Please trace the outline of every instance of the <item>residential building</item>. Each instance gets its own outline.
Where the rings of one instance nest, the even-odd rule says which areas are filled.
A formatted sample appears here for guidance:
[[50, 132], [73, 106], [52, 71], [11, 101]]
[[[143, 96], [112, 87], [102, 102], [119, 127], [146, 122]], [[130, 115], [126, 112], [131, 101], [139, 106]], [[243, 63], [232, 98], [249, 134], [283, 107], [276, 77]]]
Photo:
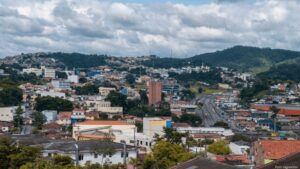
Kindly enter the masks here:
[[85, 116], [85, 111], [81, 109], [74, 109], [72, 112], [71, 118], [71, 122], [72, 124], [83, 121], [86, 119]]
[[[125, 158], [125, 162], [128, 162], [130, 158], [137, 158], [136, 154], [135, 147], [118, 143], [95, 141], [96, 140], [74, 141], [70, 141], [60, 140], [42, 144], [42, 155], [45, 157], [51, 157], [55, 155], [55, 154], [64, 155], [71, 157], [75, 162], [82, 166], [83, 166], [88, 162], [92, 164], [96, 164], [97, 163], [101, 164], [108, 163], [114, 164], [123, 163]], [[108, 148], [115, 150], [115, 153], [112, 155], [108, 155], [97, 153], [97, 150], [105, 149]], [[77, 154], [79, 156], [76, 158]], [[78, 159], [78, 162], [75, 160]]]
[[280, 168], [284, 169], [295, 168], [299, 168], [300, 164], [300, 151], [293, 153], [283, 157], [277, 160], [261, 166], [259, 167], [256, 168], [258, 169], [273, 169]]
[[51, 83], [54, 88], [62, 90], [67, 90], [71, 89], [70, 84], [71, 83], [63, 80], [52, 80]]
[[51, 91], [39, 91], [36, 93], [42, 97], [48, 96], [53, 97], [65, 98], [66, 97], [65, 93], [61, 92]]
[[159, 117], [146, 117], [144, 118], [143, 119], [143, 134], [144, 134], [150, 138], [153, 138], [154, 135], [157, 134], [160, 136], [162, 136], [164, 133], [164, 127], [166, 127], [170, 128], [172, 126], [171, 121], [171, 119], [163, 119]]
[[47, 123], [55, 122], [57, 119], [57, 111], [55, 110], [45, 110], [41, 112], [44, 116], [46, 120], [46, 124]]
[[13, 106], [11, 107], [0, 107], [0, 121], [11, 122], [13, 121], [13, 119], [15, 112], [18, 107], [17, 106]]
[[185, 162], [177, 164], [176, 166], [169, 168], [172, 169], [238, 169], [238, 167], [233, 166], [222, 163], [205, 158], [202, 158], [197, 156], [197, 157], [194, 158]]
[[247, 152], [250, 148], [247, 142], [241, 141], [237, 141], [239, 142], [230, 142], [229, 147], [231, 150], [232, 154], [239, 155], [247, 154]]
[[177, 127], [176, 130], [181, 133], [200, 134], [198, 133], [213, 133], [221, 135], [226, 137], [234, 135], [234, 134], [231, 129], [226, 129], [219, 127]]
[[111, 107], [111, 102], [107, 101], [97, 101], [95, 106], [96, 110], [101, 112], [106, 113], [111, 117], [114, 115], [122, 115], [123, 111], [123, 108], [121, 107]]
[[56, 74], [55, 73], [56, 70], [51, 68], [44, 68], [44, 78], [49, 78], [54, 79]]
[[116, 89], [112, 87], [99, 87], [99, 92], [101, 96], [105, 96], [105, 97], [112, 91], [116, 91]]
[[149, 94], [148, 99], [149, 97], [148, 101], [149, 99], [149, 105], [153, 105], [158, 103], [161, 102], [162, 92], [162, 85], [160, 81], [155, 81], [153, 80], [149, 82], [148, 88]]
[[23, 69], [22, 72], [25, 73], [29, 74], [32, 73], [36, 75], [37, 76], [41, 76], [42, 74], [42, 69], [34, 68], [26, 68], [28, 69]]
[[128, 143], [130, 142], [129, 137], [128, 139], [129, 136], [132, 142], [134, 138], [135, 126], [134, 124], [130, 124], [124, 121], [108, 120], [86, 120], [86, 121], [75, 123], [73, 126], [73, 138], [77, 140], [103, 139], [108, 137], [113, 139], [114, 142], [120, 142], [121, 140], [125, 140], [127, 144]]
[[71, 123], [71, 118], [72, 112], [59, 112], [58, 117], [57, 123], [63, 125], [70, 125]]
[[255, 165], [258, 167], [271, 162], [277, 160], [286, 156], [293, 153], [298, 152], [300, 151], [300, 140], [260, 140], [255, 142], [253, 146], [251, 148], [251, 153], [253, 156], [255, 161]]

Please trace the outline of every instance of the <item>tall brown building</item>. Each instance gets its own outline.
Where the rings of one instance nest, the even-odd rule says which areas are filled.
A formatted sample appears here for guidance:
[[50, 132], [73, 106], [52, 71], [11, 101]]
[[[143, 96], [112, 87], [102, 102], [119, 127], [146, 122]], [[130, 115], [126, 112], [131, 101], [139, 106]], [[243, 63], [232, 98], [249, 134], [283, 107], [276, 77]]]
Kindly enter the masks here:
[[162, 85], [160, 81], [153, 81], [153, 80], [149, 82], [148, 91], [149, 89], [148, 101], [149, 99], [149, 105], [157, 104], [157, 103], [161, 102], [162, 93], [161, 95], [162, 89]]

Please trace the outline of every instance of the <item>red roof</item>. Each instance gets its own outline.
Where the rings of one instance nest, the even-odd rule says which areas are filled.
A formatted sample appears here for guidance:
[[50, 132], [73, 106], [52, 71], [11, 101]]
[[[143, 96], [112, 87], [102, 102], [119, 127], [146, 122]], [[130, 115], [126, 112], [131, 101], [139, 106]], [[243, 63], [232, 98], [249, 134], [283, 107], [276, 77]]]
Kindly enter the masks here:
[[80, 125], [132, 125], [130, 124], [125, 121], [109, 120], [87, 120], [85, 121], [76, 123], [75, 126]]
[[260, 140], [259, 143], [263, 149], [264, 150], [265, 158], [275, 160], [283, 157], [295, 152], [300, 151], [300, 140]]
[[220, 162], [233, 161], [240, 161], [245, 164], [249, 164], [252, 162], [248, 159], [247, 155], [227, 155], [221, 156], [223, 155], [217, 155], [216, 157], [216, 161]]
[[72, 112], [59, 112], [59, 120], [69, 120], [71, 118]]
[[279, 114], [282, 114], [288, 116], [300, 116], [300, 110], [294, 109], [286, 109], [282, 108], [284, 109], [280, 109]]

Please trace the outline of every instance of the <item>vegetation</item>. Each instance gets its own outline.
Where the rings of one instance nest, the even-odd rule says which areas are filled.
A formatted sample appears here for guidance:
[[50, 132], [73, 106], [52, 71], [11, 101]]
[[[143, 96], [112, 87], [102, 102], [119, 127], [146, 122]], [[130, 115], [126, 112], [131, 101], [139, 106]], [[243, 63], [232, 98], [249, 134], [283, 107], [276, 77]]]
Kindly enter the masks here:
[[227, 155], [231, 153], [229, 152], [231, 152], [229, 147], [227, 143], [224, 141], [220, 141], [213, 143], [208, 146], [208, 152], [218, 155]]
[[212, 126], [217, 127], [221, 127], [227, 129], [229, 128], [228, 124], [226, 122], [220, 121], [218, 121]]
[[186, 73], [178, 74], [173, 72], [169, 72], [169, 76], [176, 79], [180, 82], [183, 83], [192, 82], [201, 81], [212, 84], [223, 82], [222, 81], [220, 74], [220, 71], [217, 69], [212, 69], [211, 71], [207, 72], [200, 72], [198, 73], [193, 71], [192, 73]]
[[256, 98], [258, 98], [262, 92], [267, 91], [269, 88], [270, 83], [268, 81], [264, 80], [257, 80], [253, 85], [252, 87], [248, 87], [241, 90], [240, 95], [240, 96], [242, 103], [247, 103], [253, 99]]
[[98, 87], [95, 85], [87, 85], [80, 87], [76, 87], [75, 90], [76, 95], [91, 95], [98, 94], [99, 92]]
[[236, 134], [232, 136], [231, 141], [234, 142], [241, 141], [250, 142], [251, 140], [249, 137], [243, 134]]
[[33, 112], [32, 115], [32, 122], [33, 126], [34, 126], [38, 129], [42, 129], [43, 124], [46, 122], [46, 118], [41, 112], [37, 111], [35, 112]]
[[194, 127], [198, 127], [201, 126], [202, 122], [202, 121], [201, 117], [198, 116], [194, 114], [189, 114], [185, 113], [183, 114], [179, 117], [178, 117], [175, 115], [172, 116], [172, 119], [174, 122], [187, 123], [192, 126]]
[[41, 57], [53, 58], [63, 63], [66, 67], [71, 68], [85, 68], [94, 67], [104, 65], [106, 64], [105, 58], [106, 60], [107, 56], [103, 55], [88, 55], [77, 53], [63, 53], [59, 52], [57, 53], [50, 53], [41, 55]]
[[134, 85], [135, 83], [135, 78], [133, 74], [128, 74], [127, 76], [126, 74], [125, 80], [126, 78], [126, 82], [130, 85]]
[[299, 63], [295, 63], [293, 64], [281, 64], [277, 66], [273, 66], [269, 71], [258, 74], [258, 77], [271, 79], [276, 80], [282, 80], [286, 81], [289, 80], [297, 82], [300, 82], [300, 76], [299, 71], [300, 73], [300, 68]]
[[53, 97], [47, 96], [45, 97], [40, 97], [36, 98], [36, 103], [35, 108], [37, 111], [50, 110], [57, 110], [58, 112], [63, 111], [69, 111], [73, 110], [73, 105], [71, 101], [56, 97], [55, 98]]
[[18, 129], [19, 133], [20, 132], [23, 124], [23, 120], [22, 115], [24, 113], [20, 105], [16, 110], [16, 111], [13, 118], [14, 126], [14, 127]]
[[145, 169], [154, 169], [152, 168], [166, 169], [176, 165], [177, 164], [181, 162], [187, 161], [193, 157], [193, 155], [186, 150], [183, 146], [177, 144], [173, 144], [167, 141], [161, 140], [155, 144], [151, 153], [146, 156], [142, 167]]
[[22, 94], [23, 96], [22, 90], [16, 87], [10, 86], [12, 87], [7, 87], [0, 90], [0, 107], [12, 106], [16, 106], [20, 104], [22, 100]]

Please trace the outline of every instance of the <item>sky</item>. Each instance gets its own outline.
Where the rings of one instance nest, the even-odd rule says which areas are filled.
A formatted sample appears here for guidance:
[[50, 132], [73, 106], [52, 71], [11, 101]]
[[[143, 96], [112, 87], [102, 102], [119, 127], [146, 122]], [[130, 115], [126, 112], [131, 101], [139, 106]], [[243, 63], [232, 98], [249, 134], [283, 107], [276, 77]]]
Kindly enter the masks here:
[[278, 48], [294, 50], [298, 50], [300, 43], [300, 0], [290, 0], [286, 1], [278, 0], [173, 0], [166, 1], [162, 0], [82, 0], [0, 0], [0, 57], [16, 55], [23, 53], [48, 52], [77, 52], [89, 54], [106, 54], [116, 56], [126, 56], [157, 55], [161, 57], [189, 57], [194, 55], [228, 48], [237, 45]]

